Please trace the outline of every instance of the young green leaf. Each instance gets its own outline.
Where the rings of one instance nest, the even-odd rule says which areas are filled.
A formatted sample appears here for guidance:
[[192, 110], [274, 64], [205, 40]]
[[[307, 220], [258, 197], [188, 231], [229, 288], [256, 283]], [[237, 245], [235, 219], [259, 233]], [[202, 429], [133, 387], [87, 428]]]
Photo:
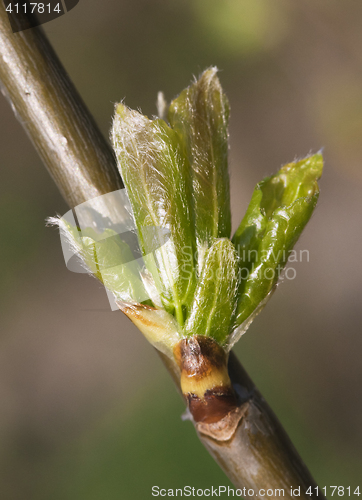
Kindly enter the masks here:
[[286, 165], [275, 175], [260, 182], [254, 191], [250, 205], [240, 225], [233, 238], [233, 242], [241, 260], [241, 278], [235, 324], [238, 326], [246, 322], [259, 305], [264, 302], [270, 295], [286, 262], [293, 247], [311, 216], [316, 205], [319, 193], [317, 181], [322, 174], [323, 164], [322, 155], [318, 153], [297, 162]]
[[190, 310], [190, 314], [185, 325], [185, 334], [189, 336], [196, 335], [203, 335], [210, 336], [221, 345], [225, 343], [230, 332], [230, 328], [236, 304], [238, 283], [238, 258], [235, 249], [230, 240], [225, 238], [215, 240], [215, 241], [207, 253], [201, 275], [199, 279], [193, 303]]
[[[188, 305], [191, 301], [195, 286], [196, 277], [194, 265], [195, 241], [193, 226], [190, 222], [190, 195], [189, 165], [178, 136], [164, 121], [159, 119], [153, 121], [120, 103], [116, 108], [113, 124], [112, 137], [120, 171], [131, 203], [140, 241], [140, 245], [144, 255], [152, 253], [145, 260], [147, 268], [152, 275], [157, 286], [165, 309], [175, 315], [179, 324], [183, 325]], [[150, 239], [149, 228], [157, 228], [169, 231], [169, 240], [162, 231], [154, 231]]]
[[204, 72], [196, 82], [184, 90], [171, 104], [169, 111], [169, 120], [172, 127], [182, 138], [191, 167], [193, 194], [193, 214], [195, 226], [198, 255], [199, 272], [201, 272], [203, 259], [206, 249], [210, 247], [215, 238], [230, 237], [231, 225], [229, 181], [227, 161], [228, 153], [228, 129], [229, 107], [227, 98], [223, 92], [217, 76], [217, 68], [210, 68]]
[[150, 304], [149, 295], [141, 279], [141, 264], [135, 259], [131, 250], [127, 244], [120, 237], [116, 232], [111, 229], [105, 229], [102, 233], [98, 233], [92, 228], [85, 228], [81, 230], [71, 224], [64, 219], [52, 219], [52, 222], [57, 224], [66, 236], [74, 251], [82, 261], [89, 272], [102, 282], [107, 289], [120, 301], [135, 303], [141, 302]]

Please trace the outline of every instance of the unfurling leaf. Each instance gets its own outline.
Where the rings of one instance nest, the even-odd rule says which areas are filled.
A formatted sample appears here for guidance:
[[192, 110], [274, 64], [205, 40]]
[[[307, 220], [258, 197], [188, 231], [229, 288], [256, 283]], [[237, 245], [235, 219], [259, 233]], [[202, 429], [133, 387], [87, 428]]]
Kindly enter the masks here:
[[233, 242], [241, 260], [241, 277], [238, 303], [235, 322], [236, 327], [243, 324], [253, 313], [260, 304], [264, 305], [266, 300], [270, 295], [286, 262], [293, 247], [311, 216], [317, 202], [319, 191], [317, 181], [322, 174], [323, 164], [322, 155], [318, 153], [297, 162], [286, 165], [275, 175], [264, 180], [256, 186], [248, 209], [240, 225], [233, 238]]
[[196, 276], [194, 263], [195, 245], [194, 231], [191, 219], [191, 199], [188, 162], [178, 136], [162, 119], [152, 120], [120, 104], [116, 108], [116, 112], [113, 124], [112, 137], [119, 167], [132, 207], [143, 255], [150, 254], [150, 242], [146, 236], [148, 228], [159, 227], [169, 231], [169, 239], [161, 231], [154, 234], [152, 240], [157, 239], [156, 249], [151, 256], [145, 259], [146, 265], [159, 289], [164, 308], [176, 317], [179, 324], [183, 325], [188, 305], [191, 301], [195, 286]]
[[213, 242], [215, 238], [230, 237], [231, 225], [229, 181], [227, 160], [228, 154], [228, 130], [229, 104], [218, 79], [216, 68], [210, 68], [204, 72], [198, 80], [182, 92], [171, 104], [169, 111], [169, 120], [172, 127], [181, 136], [191, 168], [191, 172], [193, 193], [192, 200], [198, 256], [198, 267], [201, 272], [204, 255]]

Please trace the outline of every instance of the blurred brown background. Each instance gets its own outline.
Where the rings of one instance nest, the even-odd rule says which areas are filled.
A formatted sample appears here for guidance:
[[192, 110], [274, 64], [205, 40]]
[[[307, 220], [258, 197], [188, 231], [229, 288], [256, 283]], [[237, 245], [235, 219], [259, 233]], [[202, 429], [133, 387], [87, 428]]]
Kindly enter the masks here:
[[[233, 221], [237, 225], [249, 201], [254, 184], [286, 163], [324, 146], [325, 166], [318, 208], [296, 248], [309, 250], [310, 261], [296, 263], [297, 279], [286, 280], [237, 346], [236, 352], [286, 428], [320, 485], [362, 486], [361, 307], [362, 269], [361, 259], [362, 121], [362, 3], [353, 0], [115, 0], [81, 0], [76, 9], [45, 26], [48, 36], [104, 134], [108, 135], [114, 102], [124, 98], [129, 106], [140, 109], [150, 116], [156, 113], [156, 92], [163, 89], [169, 101], [206, 67], [216, 65], [222, 70], [219, 76], [231, 102], [230, 157]], [[83, 500], [149, 499], [152, 485], [167, 487], [227, 485], [228, 481], [196, 439], [191, 423], [179, 420], [184, 406], [154, 351], [120, 312], [111, 312], [102, 286], [88, 277], [66, 271], [56, 230], [45, 227], [45, 217], [68, 210], [5, 99], [0, 97], [1, 332], [0, 337], [0, 498], [6, 500]]]

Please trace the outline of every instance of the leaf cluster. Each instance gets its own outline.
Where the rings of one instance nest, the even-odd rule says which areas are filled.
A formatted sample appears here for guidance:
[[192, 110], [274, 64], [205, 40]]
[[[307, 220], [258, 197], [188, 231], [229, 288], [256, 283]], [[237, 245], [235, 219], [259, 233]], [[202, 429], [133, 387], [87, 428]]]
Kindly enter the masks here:
[[248, 321], [270, 295], [293, 247], [315, 208], [318, 196], [317, 179], [321, 176], [323, 161], [320, 153], [285, 166], [275, 175], [264, 180], [256, 186], [248, 209], [234, 236], [230, 241], [231, 223], [228, 165], [228, 132], [229, 104], [218, 79], [216, 68], [209, 68], [170, 104], [167, 123], [160, 119], [151, 120], [122, 104], [117, 105], [112, 130], [112, 138], [119, 168], [131, 203], [143, 253], [149, 255], [149, 248], [143, 236], [144, 228], [151, 226], [167, 228], [171, 238], [165, 243], [161, 241], [146, 265], [159, 294], [163, 308], [175, 317], [184, 335], [209, 335], [223, 345], [230, 343], [230, 337], [236, 330], [240, 333]]
[[[162, 325], [169, 323], [179, 336], [208, 335], [228, 349], [238, 339], [272, 294], [293, 247], [311, 216], [317, 202], [319, 191], [317, 181], [322, 174], [323, 161], [320, 153], [286, 165], [277, 174], [265, 179], [256, 186], [246, 213], [231, 239], [230, 193], [228, 167], [228, 132], [229, 104], [218, 79], [216, 68], [209, 68], [170, 104], [168, 114], [168, 122], [159, 118], [150, 119], [120, 103], [116, 107], [112, 130], [112, 140], [118, 164], [128, 194], [143, 260], [143, 270], [135, 260], [127, 244], [111, 229], [105, 230], [101, 235], [90, 229], [80, 233], [69, 224], [65, 228], [88, 268], [111, 291], [121, 303], [147, 304], [164, 313], [153, 315], [156, 323], [162, 318]], [[140, 308], [137, 313], [137, 321], [147, 310]], [[148, 309], [146, 323], [153, 314]]]

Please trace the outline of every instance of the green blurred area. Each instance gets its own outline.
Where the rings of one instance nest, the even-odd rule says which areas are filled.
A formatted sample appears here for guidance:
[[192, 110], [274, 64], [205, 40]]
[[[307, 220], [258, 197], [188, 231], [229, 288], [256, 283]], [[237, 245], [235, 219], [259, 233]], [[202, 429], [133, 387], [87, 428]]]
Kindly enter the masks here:
[[[233, 225], [236, 229], [248, 204], [255, 184], [293, 159], [324, 147], [325, 166], [318, 207], [296, 249], [309, 250], [309, 258], [295, 264], [296, 280], [284, 280], [265, 309], [236, 347], [237, 354], [286, 428], [320, 486], [360, 486], [362, 465], [361, 326], [362, 238], [361, 234], [362, 140], [362, 4], [352, 0], [302, 0], [294, 3], [289, 0], [135, 0], [99, 2], [81, 0], [78, 6], [62, 18], [45, 25], [45, 31], [104, 134], [108, 136], [114, 103], [121, 100], [151, 117], [156, 111], [156, 92], [163, 90], [169, 102], [201, 71], [212, 64], [220, 67], [220, 79], [231, 103], [230, 160]], [[5, 99], [0, 100], [0, 197], [1, 260], [0, 297], [1, 328], [0, 339], [0, 498], [8, 500], [152, 498], [151, 487], [214, 486], [231, 484], [198, 442], [191, 424], [180, 420], [184, 406], [153, 350], [120, 312], [111, 312], [103, 289], [91, 278], [66, 271], [56, 230], [45, 227], [45, 217], [68, 210]]]
[[[95, 427], [83, 435], [75, 450], [73, 446], [64, 448], [56, 465], [63, 472], [55, 475], [55, 482], [45, 498], [74, 499], [92, 499], [106, 498], [110, 500], [122, 498], [151, 498], [150, 489], [154, 484], [164, 488], [183, 488], [186, 484], [205, 489], [212, 484], [231, 484], [198, 442], [191, 422], [181, 422], [180, 414], [183, 410], [182, 402], [175, 392], [170, 390], [170, 386], [159, 379], [157, 384], [159, 390], [141, 390], [133, 397], [126, 410], [121, 403]], [[160, 389], [168, 393], [163, 398]], [[63, 477], [68, 478], [65, 484]]]

